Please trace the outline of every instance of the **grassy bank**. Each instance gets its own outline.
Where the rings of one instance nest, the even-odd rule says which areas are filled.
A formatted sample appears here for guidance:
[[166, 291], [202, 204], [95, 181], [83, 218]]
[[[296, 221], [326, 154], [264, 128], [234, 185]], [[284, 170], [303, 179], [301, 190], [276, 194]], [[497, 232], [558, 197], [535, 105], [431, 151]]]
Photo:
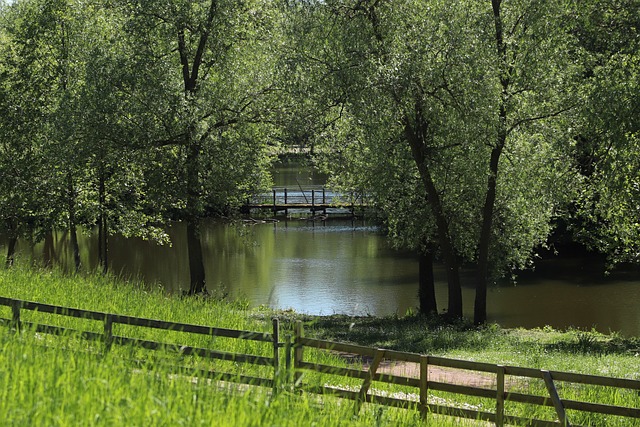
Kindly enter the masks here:
[[[302, 425], [330, 426], [339, 425], [414, 425], [423, 423], [416, 412], [365, 405], [359, 416], [354, 418], [350, 402], [324, 397], [320, 403], [314, 395], [282, 393], [275, 397], [266, 389], [225, 385], [195, 378], [187, 371], [178, 376], [166, 370], [154, 360], [177, 360], [180, 356], [168, 354], [149, 356], [146, 363], [133, 364], [130, 359], [144, 357], [131, 349], [123, 349], [103, 354], [90, 345], [71, 336], [51, 339], [29, 332], [17, 335], [4, 326], [0, 329], [0, 415], [7, 425], [219, 425], [223, 426]], [[99, 276], [67, 278], [55, 272], [16, 268], [11, 271], [0, 270], [0, 295], [58, 305], [180, 322], [256, 331], [269, 332], [274, 313], [281, 318], [285, 334], [295, 320], [303, 320], [308, 335], [366, 345], [487, 362], [631, 378], [639, 378], [640, 344], [639, 340], [582, 331], [526, 330], [505, 330], [495, 326], [474, 328], [464, 323], [449, 325], [436, 319], [394, 318], [308, 317], [289, 312], [275, 313], [266, 309], [251, 309], [241, 302], [226, 302], [211, 298], [184, 298], [167, 296], [162, 291]], [[157, 330], [147, 330], [141, 338], [257, 354], [270, 351], [255, 345], [199, 336], [189, 337]], [[102, 325], [98, 322], [61, 318], [55, 324], [99, 332]], [[430, 417], [425, 425], [474, 425], [470, 422], [448, 418]], [[195, 360], [186, 364], [193, 367], [236, 369], [243, 374], [242, 367]], [[44, 313], [24, 313], [24, 320], [53, 323]], [[342, 363], [336, 356], [310, 354], [306, 357], [333, 357], [331, 364]], [[638, 406], [633, 397], [625, 396], [623, 404]], [[11, 318], [10, 309], [1, 307], [0, 317]], [[612, 392], [609, 403], [621, 403], [620, 396]], [[306, 381], [322, 383], [323, 378], [309, 375]], [[348, 386], [359, 383], [344, 379], [339, 384]], [[636, 425], [632, 422], [609, 425]], [[482, 405], [471, 399], [467, 404]]]

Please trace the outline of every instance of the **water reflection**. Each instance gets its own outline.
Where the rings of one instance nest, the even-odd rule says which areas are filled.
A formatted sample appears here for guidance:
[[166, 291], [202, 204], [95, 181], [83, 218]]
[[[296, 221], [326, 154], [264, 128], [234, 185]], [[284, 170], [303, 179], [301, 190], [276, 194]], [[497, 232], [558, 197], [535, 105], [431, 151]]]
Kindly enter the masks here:
[[[225, 293], [234, 298], [245, 298], [254, 306], [263, 304], [276, 308], [289, 308], [312, 314], [386, 315], [393, 314], [401, 315], [417, 306], [417, 261], [412, 255], [391, 249], [375, 227], [362, 221], [336, 220], [315, 223], [302, 220], [290, 220], [272, 224], [252, 225], [206, 221], [202, 224], [202, 241], [208, 288], [214, 292]], [[601, 277], [586, 265], [550, 260], [543, 264], [537, 273], [521, 277], [518, 284], [490, 288], [488, 298], [488, 319], [509, 327], [541, 327], [547, 325], [562, 329], [571, 326], [589, 329], [594, 326], [603, 332], [618, 331], [627, 336], [640, 336], [640, 282], [638, 275]], [[110, 262], [112, 271], [125, 276], [138, 276], [151, 286], [162, 286], [170, 292], [180, 292], [188, 289], [188, 260], [186, 254], [186, 231], [183, 224], [177, 223], [167, 229], [173, 244], [163, 246], [133, 238], [112, 237], [110, 241]], [[49, 241], [32, 246], [19, 242], [19, 253], [37, 260], [50, 259], [54, 263], [70, 268], [72, 261], [67, 234], [61, 232], [53, 235]], [[97, 243], [95, 236], [81, 234], [80, 241], [82, 263], [85, 269], [96, 268]], [[472, 317], [474, 292], [471, 287], [472, 271], [464, 271], [463, 297], [466, 316]], [[436, 267], [436, 296], [440, 307], [446, 307], [446, 284], [443, 268]], [[6, 251], [6, 242], [0, 239], [0, 250]], [[545, 264], [555, 267], [545, 271]]]

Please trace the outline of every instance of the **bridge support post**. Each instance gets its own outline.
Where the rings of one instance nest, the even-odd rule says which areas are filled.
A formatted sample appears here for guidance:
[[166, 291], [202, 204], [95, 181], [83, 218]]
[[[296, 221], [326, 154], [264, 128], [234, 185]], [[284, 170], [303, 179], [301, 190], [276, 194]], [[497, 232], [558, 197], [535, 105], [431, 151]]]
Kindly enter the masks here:
[[289, 215], [288, 214], [288, 208], [287, 210], [286, 206], [288, 202], [288, 198], [287, 189], [285, 186], [284, 191], [284, 196], [285, 212], [285, 216]]
[[277, 214], [276, 199], [276, 191], [277, 190], [273, 189], [273, 212], [274, 218]]
[[[323, 206], [326, 206], [326, 192], [324, 186], [322, 189], [322, 202]], [[323, 208], [323, 214], [326, 215], [326, 208], [327, 207]]]

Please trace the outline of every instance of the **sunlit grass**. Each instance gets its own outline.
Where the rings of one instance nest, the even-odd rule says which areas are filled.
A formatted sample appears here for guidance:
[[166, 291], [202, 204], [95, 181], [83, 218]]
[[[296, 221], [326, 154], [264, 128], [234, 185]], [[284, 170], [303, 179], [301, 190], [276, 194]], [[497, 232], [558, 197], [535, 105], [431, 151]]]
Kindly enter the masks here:
[[[36, 333], [26, 328], [18, 334], [7, 327], [0, 327], [0, 394], [0, 419], [7, 425], [272, 425], [284, 426], [305, 425], [329, 426], [338, 425], [478, 425], [473, 422], [445, 416], [431, 415], [423, 422], [417, 410], [405, 410], [365, 404], [357, 417], [353, 415], [354, 402], [334, 397], [292, 392], [289, 386], [274, 396], [271, 388], [235, 384], [197, 377], [198, 370], [268, 378], [273, 376], [273, 368], [183, 356], [174, 352], [153, 352], [139, 348], [115, 346], [107, 353], [103, 343], [83, 340], [74, 335], [55, 337]], [[639, 379], [639, 340], [589, 331], [525, 330], [504, 330], [494, 325], [478, 329], [462, 322], [454, 325], [417, 317], [376, 319], [343, 317], [311, 318], [287, 312], [278, 314], [282, 321], [281, 337], [291, 334], [294, 320], [304, 319], [306, 335], [379, 347], [493, 363]], [[78, 308], [185, 323], [261, 332], [272, 332], [271, 317], [276, 314], [264, 308], [251, 310], [243, 302], [228, 302], [213, 298], [184, 298], [167, 295], [160, 290], [96, 275], [67, 277], [54, 271], [37, 271], [19, 267], [0, 271], [0, 296]], [[171, 343], [270, 357], [273, 350], [270, 344], [170, 331], [114, 325], [114, 334], [167, 343]], [[558, 384], [563, 398], [635, 407], [640, 407], [640, 395], [634, 391]], [[102, 332], [103, 322], [24, 311], [20, 314], [23, 321], [51, 324], [85, 331]], [[495, 411], [495, 400], [430, 391], [430, 403], [489, 412]], [[304, 371], [303, 383], [310, 386], [331, 385], [357, 391], [363, 380]], [[572, 422], [585, 425], [640, 425], [637, 420], [569, 412]], [[506, 402], [507, 413], [525, 418], [556, 419], [553, 409]], [[417, 399], [418, 389], [374, 382], [371, 392], [380, 395]], [[346, 367], [344, 359], [335, 354], [305, 348], [305, 361]], [[539, 380], [527, 380], [508, 386], [519, 392], [545, 394], [545, 385]], [[0, 317], [11, 318], [11, 309], [0, 306]]]

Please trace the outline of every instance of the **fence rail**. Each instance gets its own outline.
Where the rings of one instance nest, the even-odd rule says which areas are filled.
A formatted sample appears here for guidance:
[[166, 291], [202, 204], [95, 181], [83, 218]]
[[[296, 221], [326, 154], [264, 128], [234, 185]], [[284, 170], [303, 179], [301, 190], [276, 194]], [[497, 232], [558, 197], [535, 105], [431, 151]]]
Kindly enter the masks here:
[[[275, 394], [284, 386], [311, 393], [332, 394], [353, 401], [356, 414], [365, 402], [396, 407], [417, 409], [425, 416], [431, 413], [487, 421], [499, 426], [524, 423], [533, 426], [570, 426], [570, 416], [566, 411], [576, 411], [640, 419], [640, 408], [564, 399], [560, 395], [558, 382], [632, 390], [640, 394], [640, 381], [600, 376], [475, 362], [347, 344], [305, 337], [301, 321], [296, 323], [292, 344], [290, 337], [280, 340], [279, 319], [272, 319], [272, 333], [229, 329], [127, 316], [0, 297], [0, 306], [11, 307], [12, 319], [0, 318], [0, 323], [10, 326], [19, 331], [27, 326], [38, 332], [55, 335], [72, 333], [89, 340], [103, 341], [107, 352], [114, 344], [139, 346], [148, 350], [169, 349], [185, 355], [272, 367], [273, 375], [269, 378], [235, 374], [202, 369], [191, 371], [192, 375], [272, 388]], [[150, 341], [134, 337], [113, 334], [114, 324], [192, 333], [209, 336], [262, 342], [270, 347], [271, 356], [235, 353], [213, 349]], [[67, 328], [24, 321], [21, 317], [22, 309], [103, 322], [102, 333]], [[429, 377], [430, 367], [479, 372], [493, 377], [495, 386], [490, 388], [437, 380]], [[304, 359], [306, 348], [317, 350], [346, 353], [368, 361], [368, 369], [313, 363]], [[493, 411], [430, 403], [429, 398], [432, 391], [437, 391], [492, 400], [495, 406]], [[348, 389], [335, 386], [311, 386], [304, 381], [307, 370], [327, 375], [360, 379], [363, 383], [356, 389]], [[508, 402], [554, 408], [556, 420], [529, 419], [508, 414], [504, 405]], [[380, 395], [372, 385], [376, 382], [416, 388], [418, 399]], [[547, 394], [531, 394], [510, 385], [505, 377], [516, 377], [520, 379], [541, 381], [547, 390]], [[417, 368], [418, 376], [406, 376], [380, 371], [383, 361], [414, 363]], [[285, 367], [281, 366], [281, 352], [284, 347]]]
[[[414, 407], [424, 414], [433, 413], [487, 421], [500, 426], [507, 424], [523, 424], [535, 426], [571, 426], [568, 410], [640, 419], [640, 408], [564, 399], [560, 397], [558, 383], [565, 383], [640, 391], [640, 381], [636, 380], [509, 366], [453, 359], [346, 344], [304, 337], [302, 323], [297, 323], [293, 346], [295, 350], [294, 361], [295, 383], [304, 389], [304, 371], [313, 371], [335, 376], [357, 378], [363, 381], [357, 391], [330, 386], [308, 387], [308, 391], [318, 393], [330, 393], [355, 401], [355, 411], [359, 411], [363, 402], [374, 402], [378, 404], [397, 407]], [[429, 367], [447, 368], [485, 373], [494, 375], [495, 388], [490, 388], [436, 381], [429, 378]], [[350, 354], [369, 361], [367, 370], [349, 368], [306, 362], [304, 356], [304, 348], [310, 348]], [[440, 391], [459, 395], [492, 399], [496, 409], [490, 412], [429, 403], [430, 391]], [[554, 408], [557, 420], [532, 419], [509, 415], [505, 409], [506, 402], [526, 404]], [[417, 388], [419, 400], [377, 395], [371, 392], [373, 381]], [[546, 395], [525, 393], [514, 388], [507, 388], [506, 377], [515, 377], [526, 380], [522, 384], [529, 380], [542, 381], [547, 391]], [[410, 377], [378, 371], [383, 361], [415, 363], [418, 367], [419, 375]]]
[[[273, 367], [273, 374], [272, 378], [241, 376], [226, 372], [210, 372], [206, 375], [201, 371], [202, 376], [214, 377], [223, 380], [254, 384], [272, 388], [277, 392], [280, 375], [280, 348], [284, 345], [279, 338], [279, 320], [274, 318], [272, 323], [273, 333], [268, 333], [221, 328], [166, 321], [107, 313], [53, 305], [9, 298], [0, 297], [0, 306], [9, 306], [12, 311], [12, 319], [0, 318], [0, 323], [11, 326], [18, 331], [28, 326], [37, 332], [55, 335], [74, 333], [85, 339], [104, 342], [107, 352], [113, 344], [124, 345], [134, 345], [150, 350], [165, 350], [174, 351], [187, 356], [194, 355], [204, 358]], [[249, 354], [228, 352], [171, 343], [151, 341], [133, 337], [113, 334], [113, 327], [117, 324], [181, 332], [217, 337], [263, 342], [272, 348], [272, 357]], [[21, 310], [34, 311], [51, 314], [103, 322], [103, 333], [99, 333], [25, 321], [21, 319]]]

